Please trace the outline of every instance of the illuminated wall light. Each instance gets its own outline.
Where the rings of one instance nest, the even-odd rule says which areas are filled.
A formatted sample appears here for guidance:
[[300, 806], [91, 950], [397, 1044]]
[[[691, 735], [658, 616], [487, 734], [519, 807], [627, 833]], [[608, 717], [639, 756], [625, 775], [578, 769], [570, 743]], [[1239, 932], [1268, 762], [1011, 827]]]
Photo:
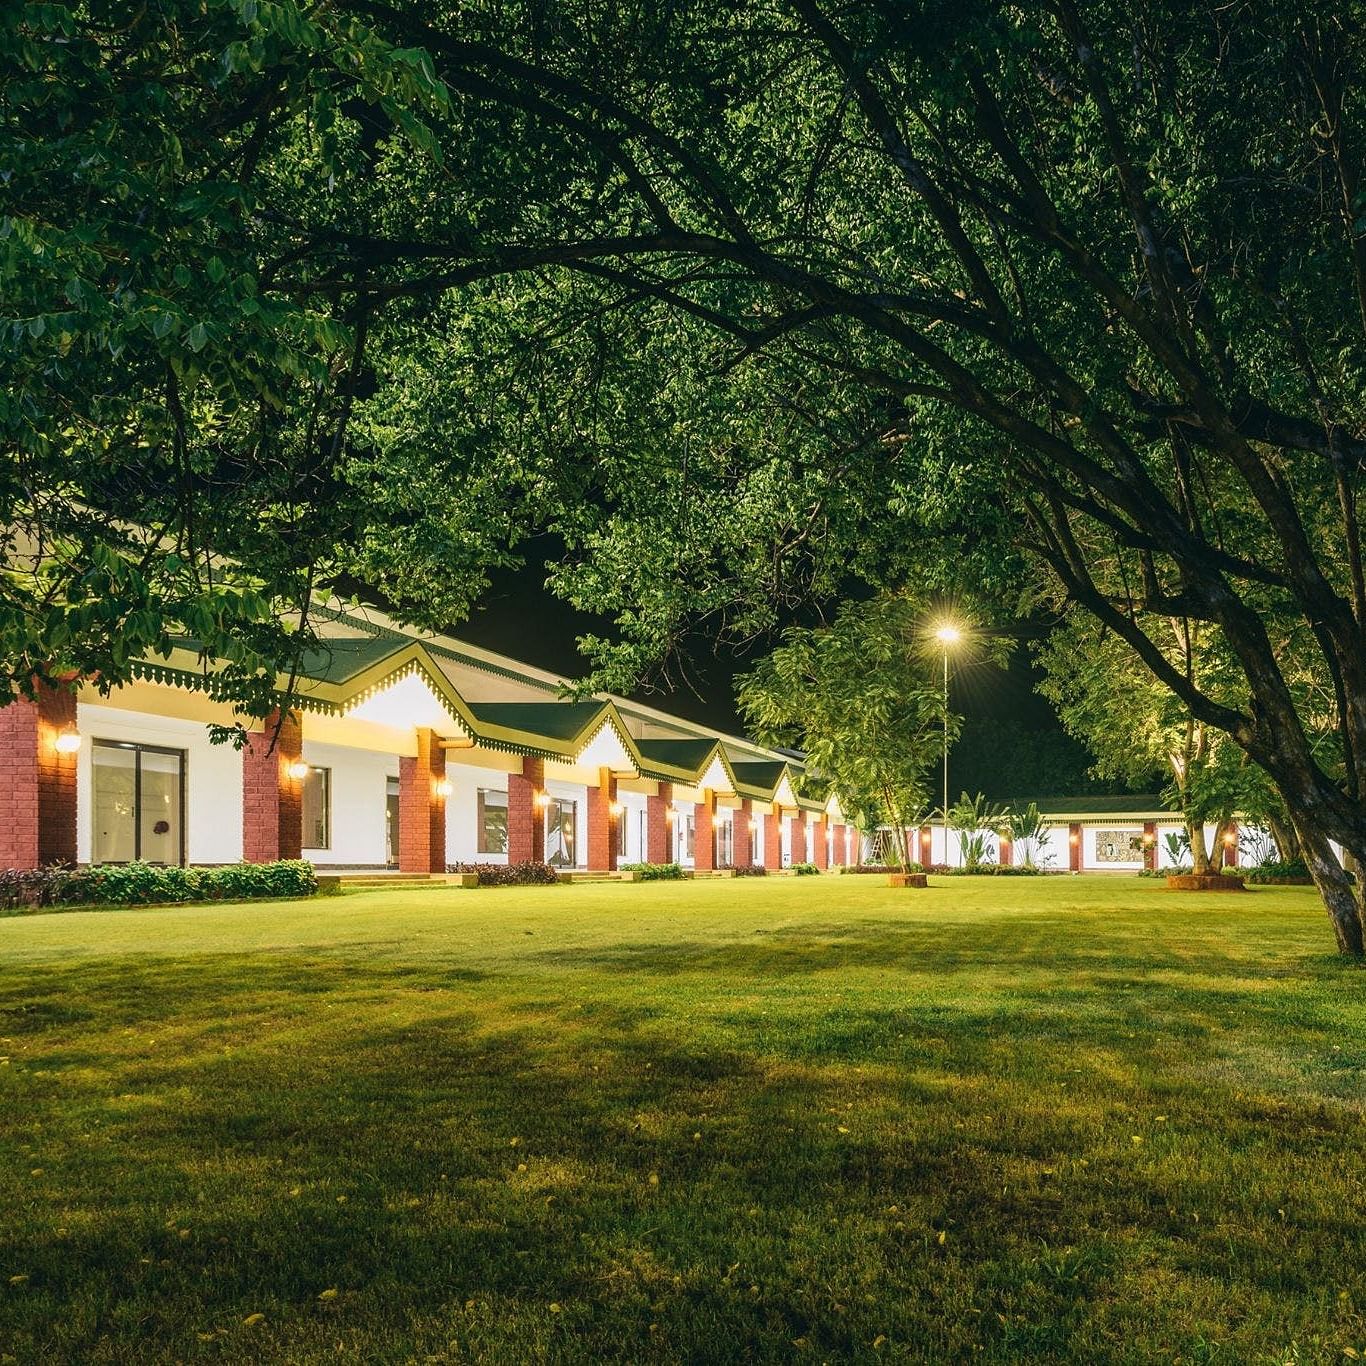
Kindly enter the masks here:
[[1226, 846], [1232, 847], [1236, 842], [1236, 836], [1231, 833], [1226, 833], [1223, 838], [1223, 841]]
[[614, 818], [618, 818], [622, 815], [624, 808], [621, 802], [614, 801], [609, 804], [609, 813]]
[[78, 732], [73, 728], [66, 728], [59, 732], [54, 739], [54, 747], [59, 754], [74, 754], [80, 749], [81, 738]]
[[436, 796], [443, 799], [450, 797], [453, 791], [453, 785], [448, 779], [442, 779], [433, 782], [433, 791]]
[[543, 809], [549, 806], [550, 800], [550, 796], [548, 792], [542, 790], [537, 792], [533, 800], [536, 807]]
[[288, 765], [288, 776], [297, 782], [302, 782], [307, 778], [311, 770], [311, 766], [303, 760], [295, 760]]
[[1072, 833], [1069, 837], [1069, 842], [1074, 845], [1079, 842], [1079, 835]]

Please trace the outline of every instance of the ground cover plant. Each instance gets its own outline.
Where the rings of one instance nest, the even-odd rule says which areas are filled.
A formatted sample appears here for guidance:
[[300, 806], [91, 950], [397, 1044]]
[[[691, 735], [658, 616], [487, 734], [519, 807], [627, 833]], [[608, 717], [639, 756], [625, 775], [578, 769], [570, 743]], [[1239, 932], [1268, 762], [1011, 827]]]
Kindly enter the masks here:
[[1174, 895], [1152, 881], [1085, 877], [937, 882], [912, 900], [868, 877], [513, 888], [492, 898], [441, 887], [348, 892], [325, 901], [147, 909], [0, 922], [0, 1351], [20, 1360], [673, 1361], [760, 1360], [1336, 1361], [1366, 1347], [1366, 1268], [1362, 1262], [1366, 1007], [1360, 969], [1326, 954], [1313, 890], [1258, 889], [1230, 904]]
[[313, 865], [303, 860], [282, 860], [261, 864], [242, 863], [205, 868], [187, 868], [138, 862], [73, 867], [57, 865], [28, 870], [0, 869], [0, 913], [74, 906], [125, 905], [295, 897], [315, 895], [319, 885]]

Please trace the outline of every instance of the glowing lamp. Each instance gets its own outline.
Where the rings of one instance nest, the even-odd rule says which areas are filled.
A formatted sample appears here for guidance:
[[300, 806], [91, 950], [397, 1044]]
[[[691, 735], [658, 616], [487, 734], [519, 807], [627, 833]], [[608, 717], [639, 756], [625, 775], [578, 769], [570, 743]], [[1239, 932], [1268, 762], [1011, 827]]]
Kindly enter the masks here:
[[534, 804], [539, 808], [544, 808], [549, 805], [550, 799], [548, 792], [542, 791], [538, 791], [534, 797]]
[[302, 782], [307, 778], [311, 770], [311, 766], [303, 760], [295, 760], [288, 765], [288, 775], [297, 782]]
[[759, 827], [759, 823], [757, 819], [751, 818], [748, 822], [748, 827], [751, 832], [757, 831]]
[[1150, 845], [1155, 842], [1155, 836], [1150, 833], [1145, 833], [1143, 836], [1143, 840], [1144, 844]]
[[1079, 842], [1079, 837], [1076, 833], [1072, 833], [1069, 837], [1069, 842], [1074, 845]]
[[622, 814], [624, 808], [620, 802], [614, 801], [609, 804], [609, 813], [614, 818], [619, 818]]
[[942, 644], [946, 646], [958, 643], [961, 639], [961, 632], [956, 626], [946, 623], [935, 630], [935, 638]]
[[441, 779], [433, 782], [433, 791], [436, 796], [442, 798], [447, 798], [452, 794], [453, 786], [449, 780], [445, 779]]
[[1236, 836], [1231, 833], [1226, 833], [1223, 838], [1223, 841], [1226, 846], [1232, 847], [1236, 841]]
[[66, 728], [57, 734], [54, 740], [54, 747], [59, 754], [74, 754], [80, 749], [81, 739], [79, 733], [73, 728]]

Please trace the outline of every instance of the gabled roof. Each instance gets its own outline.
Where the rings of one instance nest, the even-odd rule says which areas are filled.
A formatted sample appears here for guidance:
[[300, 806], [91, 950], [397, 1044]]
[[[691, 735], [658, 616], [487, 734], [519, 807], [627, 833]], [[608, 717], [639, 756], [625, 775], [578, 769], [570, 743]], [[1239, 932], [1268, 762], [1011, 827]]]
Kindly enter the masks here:
[[[337, 631], [303, 654], [294, 677], [281, 674], [275, 684], [282, 693], [292, 688], [302, 708], [339, 716], [409, 675], [419, 675], [465, 736], [479, 746], [573, 762], [606, 726], [616, 734], [627, 759], [642, 776], [694, 785], [719, 763], [733, 792], [768, 800], [782, 780], [800, 770], [781, 759], [757, 759], [762, 749], [724, 737], [743, 756], [737, 764], [718, 734], [636, 740], [629, 732], [615, 698], [568, 699], [554, 696], [551, 677], [533, 669], [521, 675], [512, 660], [500, 661], [479, 652], [467, 655], [453, 642], [430, 640], [328, 609], [319, 614]], [[222, 665], [203, 660], [198, 640], [177, 639], [167, 656], [138, 661], [134, 673], [150, 681], [191, 688], [213, 696], [227, 691], [214, 683]], [[461, 693], [452, 662], [469, 664], [545, 690], [544, 701], [468, 701]]]

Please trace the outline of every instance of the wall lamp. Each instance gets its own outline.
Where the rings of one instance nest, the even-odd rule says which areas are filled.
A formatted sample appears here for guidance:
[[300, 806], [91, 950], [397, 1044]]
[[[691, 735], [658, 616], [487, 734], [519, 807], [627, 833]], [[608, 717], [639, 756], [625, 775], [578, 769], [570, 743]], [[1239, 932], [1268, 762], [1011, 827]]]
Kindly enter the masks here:
[[290, 763], [287, 770], [290, 778], [297, 782], [303, 782], [308, 776], [311, 770], [311, 766], [300, 758]]
[[619, 818], [622, 814], [624, 809], [622, 803], [614, 801], [609, 804], [608, 810], [610, 814], [614, 819]]
[[453, 784], [447, 779], [441, 779], [433, 782], [433, 792], [435, 796], [444, 799], [450, 797], [453, 791]]
[[542, 789], [541, 791], [537, 791], [533, 799], [535, 806], [542, 809], [548, 807], [550, 800], [550, 794]]
[[59, 754], [74, 754], [80, 749], [81, 739], [79, 732], [73, 727], [67, 727], [60, 731], [54, 739], [54, 747]]

